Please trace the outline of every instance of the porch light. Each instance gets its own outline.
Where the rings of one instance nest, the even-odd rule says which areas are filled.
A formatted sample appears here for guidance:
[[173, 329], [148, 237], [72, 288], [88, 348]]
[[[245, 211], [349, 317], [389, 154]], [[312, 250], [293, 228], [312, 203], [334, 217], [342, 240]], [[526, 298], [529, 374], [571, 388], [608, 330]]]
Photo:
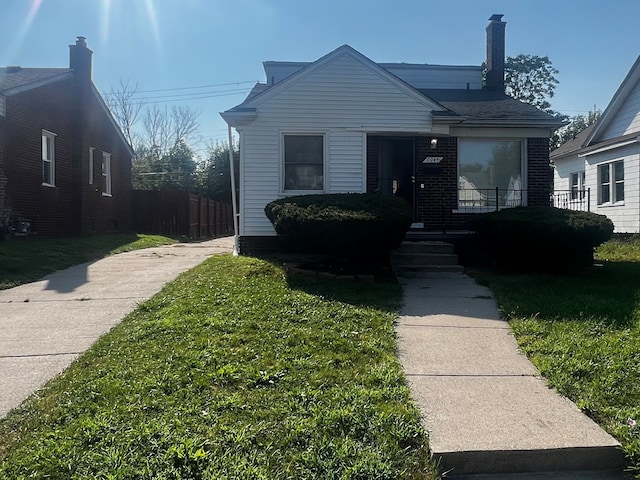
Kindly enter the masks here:
[[438, 141], [437, 138], [432, 138], [430, 142], [430, 147], [433, 151], [434, 150], [437, 148]]

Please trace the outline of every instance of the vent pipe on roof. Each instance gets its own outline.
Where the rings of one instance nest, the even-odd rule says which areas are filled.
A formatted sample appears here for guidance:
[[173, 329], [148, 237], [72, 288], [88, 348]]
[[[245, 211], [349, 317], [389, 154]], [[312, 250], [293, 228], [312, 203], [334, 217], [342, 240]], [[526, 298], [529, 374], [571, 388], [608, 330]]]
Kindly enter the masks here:
[[506, 22], [502, 21], [503, 14], [495, 14], [490, 17], [488, 25], [486, 29], [487, 34], [486, 85], [489, 90], [504, 92], [505, 88], [504, 78], [505, 72], [505, 32]]

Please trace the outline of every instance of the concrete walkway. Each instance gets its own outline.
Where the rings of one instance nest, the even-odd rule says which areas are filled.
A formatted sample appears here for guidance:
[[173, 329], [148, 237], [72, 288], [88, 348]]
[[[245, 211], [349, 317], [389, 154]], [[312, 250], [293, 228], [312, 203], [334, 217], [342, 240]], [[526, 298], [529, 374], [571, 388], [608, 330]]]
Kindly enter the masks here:
[[[570, 401], [548, 388], [528, 359], [520, 352], [506, 322], [501, 319], [490, 290], [477, 284], [463, 273], [404, 273], [399, 278], [404, 288], [405, 302], [396, 327], [399, 343], [399, 354], [415, 400], [420, 407], [432, 452], [442, 472], [448, 472], [445, 478], [472, 479], [539, 479], [546, 478], [579, 479], [617, 479], [628, 478], [621, 473], [623, 458], [618, 442], [587, 417]], [[558, 471], [583, 471], [559, 475]]]
[[197, 243], [183, 243], [119, 254], [54, 273], [39, 281], [0, 292], [0, 406], [0, 419], [48, 381], [62, 371], [98, 338], [117, 324], [140, 303], [148, 299], [181, 273], [197, 265], [213, 254], [232, 252], [233, 236]]

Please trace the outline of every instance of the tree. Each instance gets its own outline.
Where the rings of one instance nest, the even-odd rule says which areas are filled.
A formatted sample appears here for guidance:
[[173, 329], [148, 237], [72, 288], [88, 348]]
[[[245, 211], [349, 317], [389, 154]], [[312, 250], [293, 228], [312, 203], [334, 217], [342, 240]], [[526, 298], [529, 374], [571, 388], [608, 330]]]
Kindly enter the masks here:
[[570, 123], [567, 125], [557, 130], [554, 134], [551, 140], [551, 148], [554, 149], [567, 142], [577, 137], [577, 135], [596, 122], [602, 116], [602, 111], [598, 109], [594, 105], [593, 110], [588, 112], [587, 115], [578, 115], [570, 118]]
[[[199, 187], [202, 194], [214, 199], [225, 202], [231, 203], [232, 198], [229, 162], [229, 148], [228, 144], [209, 145], [207, 159], [200, 164], [197, 174]], [[236, 190], [238, 189], [239, 171], [239, 159], [238, 152], [234, 152], [234, 169], [236, 184]]]
[[128, 81], [120, 80], [120, 86], [116, 89], [112, 87], [109, 93], [105, 95], [108, 107], [116, 120], [129, 144], [133, 146], [136, 142], [135, 127], [139, 120], [144, 105], [144, 101], [134, 99], [137, 92], [137, 85], [131, 86]]
[[548, 56], [540, 57], [541, 56], [521, 54], [515, 57], [507, 56], [505, 64], [505, 90], [507, 94], [517, 99], [530, 104], [552, 115], [559, 115], [551, 107], [549, 100], [554, 96], [555, 89], [559, 82], [554, 76], [559, 73], [553, 66]]

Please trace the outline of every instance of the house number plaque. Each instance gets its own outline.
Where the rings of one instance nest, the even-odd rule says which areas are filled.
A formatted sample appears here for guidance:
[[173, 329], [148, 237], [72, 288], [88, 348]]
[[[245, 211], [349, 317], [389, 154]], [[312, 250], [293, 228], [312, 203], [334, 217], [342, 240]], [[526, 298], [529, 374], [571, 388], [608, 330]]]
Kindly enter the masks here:
[[423, 161], [422, 163], [425, 164], [436, 164], [440, 163], [443, 159], [443, 157], [426, 157]]

